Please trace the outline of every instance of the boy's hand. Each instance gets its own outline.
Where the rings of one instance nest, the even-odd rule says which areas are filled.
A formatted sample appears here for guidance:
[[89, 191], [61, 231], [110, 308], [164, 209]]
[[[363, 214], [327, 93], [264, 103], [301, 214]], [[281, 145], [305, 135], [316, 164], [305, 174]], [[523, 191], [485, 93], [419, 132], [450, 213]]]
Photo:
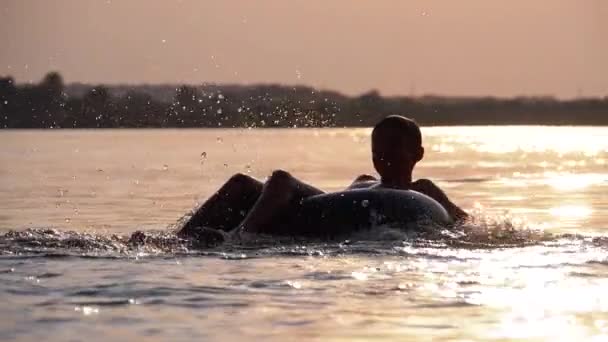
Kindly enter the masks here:
[[462, 221], [466, 219], [469, 215], [463, 210], [450, 201], [446, 194], [436, 185], [431, 181], [427, 179], [420, 179], [412, 183], [411, 189], [422, 193], [434, 199], [443, 206], [454, 221]]

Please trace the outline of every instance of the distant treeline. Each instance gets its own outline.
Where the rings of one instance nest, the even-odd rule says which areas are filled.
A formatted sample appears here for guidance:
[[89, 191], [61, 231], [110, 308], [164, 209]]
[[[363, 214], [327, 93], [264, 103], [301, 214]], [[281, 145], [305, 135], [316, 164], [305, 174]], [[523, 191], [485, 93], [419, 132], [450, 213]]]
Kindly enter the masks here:
[[35, 128], [200, 127], [342, 127], [371, 126], [387, 114], [399, 114], [414, 118], [423, 125], [500, 125], [505, 124], [608, 125], [608, 98], [590, 98], [562, 101], [549, 97], [522, 97], [505, 99], [489, 97], [383, 97], [376, 91], [353, 97], [330, 91], [321, 91], [304, 86], [260, 85], [246, 86], [240, 85], [160, 86], [90, 86], [79, 84], [65, 85], [60, 74], [51, 71], [39, 84], [17, 85], [12, 77], [0, 78], [0, 128]]

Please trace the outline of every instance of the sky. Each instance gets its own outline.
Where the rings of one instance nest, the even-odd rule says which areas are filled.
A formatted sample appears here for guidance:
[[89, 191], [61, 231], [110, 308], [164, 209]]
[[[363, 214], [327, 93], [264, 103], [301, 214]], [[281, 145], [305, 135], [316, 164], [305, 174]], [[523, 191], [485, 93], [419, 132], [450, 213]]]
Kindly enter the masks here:
[[0, 5], [0, 75], [12, 75], [19, 82], [37, 82], [50, 70], [59, 70], [67, 82], [123, 84], [156, 83], [273, 83], [309, 85], [353, 95], [376, 89], [383, 95], [518, 96], [553, 96], [561, 98], [584, 96], [608, 96], [608, 1], [602, 0], [290, 0], [1, 0]]

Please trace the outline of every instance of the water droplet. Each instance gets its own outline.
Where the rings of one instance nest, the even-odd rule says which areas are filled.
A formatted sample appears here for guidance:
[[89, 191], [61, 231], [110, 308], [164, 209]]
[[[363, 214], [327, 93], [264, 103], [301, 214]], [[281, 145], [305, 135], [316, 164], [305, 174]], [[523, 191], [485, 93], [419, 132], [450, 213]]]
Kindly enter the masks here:
[[167, 164], [164, 164], [162, 170], [164, 171], [168, 171], [169, 167]]
[[223, 100], [225, 98], [223, 94], [218, 94], [218, 99]]
[[40, 279], [34, 276], [29, 276], [25, 277], [26, 280], [31, 281], [38, 283], [40, 282]]
[[220, 107], [217, 111], [217, 114], [222, 114], [222, 110]]
[[70, 223], [71, 221], [71, 219], [66, 217], [65, 220], [66, 223]]
[[369, 200], [364, 200], [361, 202], [361, 206], [365, 208], [369, 206]]
[[89, 316], [87, 315], [98, 314], [99, 312], [99, 308], [88, 306], [84, 306], [80, 307], [75, 307], [74, 310], [78, 312], [82, 312], [84, 315]]
[[301, 283], [300, 283], [296, 281], [286, 281], [286, 284], [289, 286], [294, 288], [295, 289], [301, 289], [302, 286]]
[[219, 137], [217, 137], [216, 140], [218, 143], [223, 143], [223, 138]]
[[167, 42], [167, 40], [166, 39], [162, 39], [161, 41], [163, 44]]

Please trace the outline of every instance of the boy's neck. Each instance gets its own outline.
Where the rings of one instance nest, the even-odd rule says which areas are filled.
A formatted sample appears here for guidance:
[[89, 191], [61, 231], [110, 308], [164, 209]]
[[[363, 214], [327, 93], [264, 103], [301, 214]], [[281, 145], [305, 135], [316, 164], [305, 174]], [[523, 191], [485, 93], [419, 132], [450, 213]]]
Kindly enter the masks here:
[[382, 177], [381, 180], [381, 184], [386, 187], [390, 188], [401, 189], [408, 189], [411, 187], [412, 181], [412, 177], [411, 175], [396, 179], [389, 179]]

